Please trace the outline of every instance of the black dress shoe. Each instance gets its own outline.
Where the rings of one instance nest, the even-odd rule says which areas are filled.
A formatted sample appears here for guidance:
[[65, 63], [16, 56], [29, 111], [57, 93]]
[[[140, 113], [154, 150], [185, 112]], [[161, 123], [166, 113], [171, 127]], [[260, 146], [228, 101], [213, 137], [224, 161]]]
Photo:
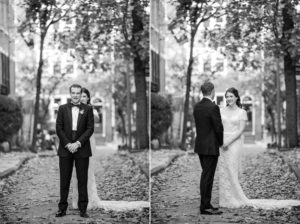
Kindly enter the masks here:
[[219, 208], [211, 206], [209, 208], [215, 211], [218, 211], [219, 209]]
[[58, 217], [62, 217], [66, 215], [66, 211], [60, 210], [59, 209], [55, 216]]
[[80, 212], [80, 217], [87, 218], [89, 218], [88, 214], [85, 212]]
[[203, 209], [205, 210], [200, 210], [201, 215], [202, 214], [209, 215], [220, 215], [224, 212], [220, 211], [211, 209]]

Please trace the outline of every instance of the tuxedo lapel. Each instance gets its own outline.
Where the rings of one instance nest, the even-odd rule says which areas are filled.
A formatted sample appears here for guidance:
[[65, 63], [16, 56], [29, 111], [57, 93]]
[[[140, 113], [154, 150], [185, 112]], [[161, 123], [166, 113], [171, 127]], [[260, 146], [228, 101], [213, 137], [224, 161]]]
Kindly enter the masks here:
[[70, 123], [72, 128], [72, 108], [69, 104], [67, 107], [67, 112], [69, 121], [69, 125]]
[[77, 123], [77, 130], [79, 126], [79, 124], [80, 122], [84, 112], [85, 112], [85, 108], [82, 106], [84, 105], [80, 106], [79, 111]]
[[82, 115], [80, 111], [83, 109], [80, 109], [78, 116], [77, 125], [77, 129], [78, 129], [80, 121], [82, 117]]

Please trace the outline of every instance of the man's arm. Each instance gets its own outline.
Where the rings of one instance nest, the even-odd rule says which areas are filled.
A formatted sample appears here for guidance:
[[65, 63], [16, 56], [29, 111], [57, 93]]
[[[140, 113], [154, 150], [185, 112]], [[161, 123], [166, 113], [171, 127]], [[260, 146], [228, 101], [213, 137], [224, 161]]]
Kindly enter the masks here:
[[67, 138], [67, 137], [63, 128], [64, 124], [64, 118], [63, 113], [61, 105], [58, 110], [58, 112], [56, 122], [56, 132], [61, 144], [62, 144], [63, 147], [65, 147], [70, 143], [72, 142]]
[[94, 121], [93, 108], [90, 106], [87, 107], [88, 112], [87, 119], [88, 119], [87, 122], [87, 129], [85, 131], [77, 140], [79, 143], [80, 147], [86, 143], [92, 135], [94, 131]]
[[224, 145], [223, 144], [223, 126], [220, 112], [220, 108], [216, 105], [213, 109], [211, 116], [214, 130], [215, 130], [219, 143], [220, 146]]

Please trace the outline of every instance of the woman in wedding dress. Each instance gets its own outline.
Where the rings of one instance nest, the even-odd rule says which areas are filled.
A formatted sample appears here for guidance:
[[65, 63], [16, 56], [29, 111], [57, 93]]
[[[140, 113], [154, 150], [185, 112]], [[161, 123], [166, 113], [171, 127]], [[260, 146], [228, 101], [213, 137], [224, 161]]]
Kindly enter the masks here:
[[264, 199], [248, 199], [244, 193], [238, 180], [238, 176], [240, 161], [240, 153], [242, 149], [242, 135], [246, 125], [247, 117], [246, 111], [242, 109], [238, 91], [234, 88], [230, 88], [226, 91], [225, 95], [227, 106], [221, 109], [221, 115], [224, 128], [224, 144], [220, 150], [219, 167], [219, 203], [220, 207], [233, 208], [238, 208], [248, 206], [263, 209], [270, 209], [289, 208], [300, 205], [300, 200], [286, 200]]
[[[99, 196], [98, 196], [95, 177], [95, 171], [96, 167], [99, 162], [95, 156], [96, 152], [96, 143], [94, 133], [90, 139], [91, 148], [92, 152], [92, 156], [89, 161], [88, 176], [88, 203], [87, 210], [93, 210], [101, 208], [108, 210], [122, 211], [140, 209], [147, 207], [150, 205], [146, 202], [140, 201], [107, 201], [101, 200]], [[73, 182], [72, 187], [73, 188], [72, 195], [72, 205], [73, 209], [79, 209], [77, 204], [78, 200], [78, 183], [76, 175], [76, 170], [73, 174], [72, 181]], [[90, 101], [90, 93], [86, 88], [82, 88], [81, 103], [88, 104], [91, 106]], [[95, 109], [93, 109], [95, 121], [99, 119], [99, 115]]]

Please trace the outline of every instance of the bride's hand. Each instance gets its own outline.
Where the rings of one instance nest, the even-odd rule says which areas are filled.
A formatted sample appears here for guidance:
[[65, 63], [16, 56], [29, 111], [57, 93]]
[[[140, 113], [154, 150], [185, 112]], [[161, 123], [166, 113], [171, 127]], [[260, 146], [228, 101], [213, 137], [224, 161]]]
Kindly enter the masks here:
[[221, 148], [224, 150], [227, 150], [228, 148], [228, 146], [227, 145], [223, 145]]

